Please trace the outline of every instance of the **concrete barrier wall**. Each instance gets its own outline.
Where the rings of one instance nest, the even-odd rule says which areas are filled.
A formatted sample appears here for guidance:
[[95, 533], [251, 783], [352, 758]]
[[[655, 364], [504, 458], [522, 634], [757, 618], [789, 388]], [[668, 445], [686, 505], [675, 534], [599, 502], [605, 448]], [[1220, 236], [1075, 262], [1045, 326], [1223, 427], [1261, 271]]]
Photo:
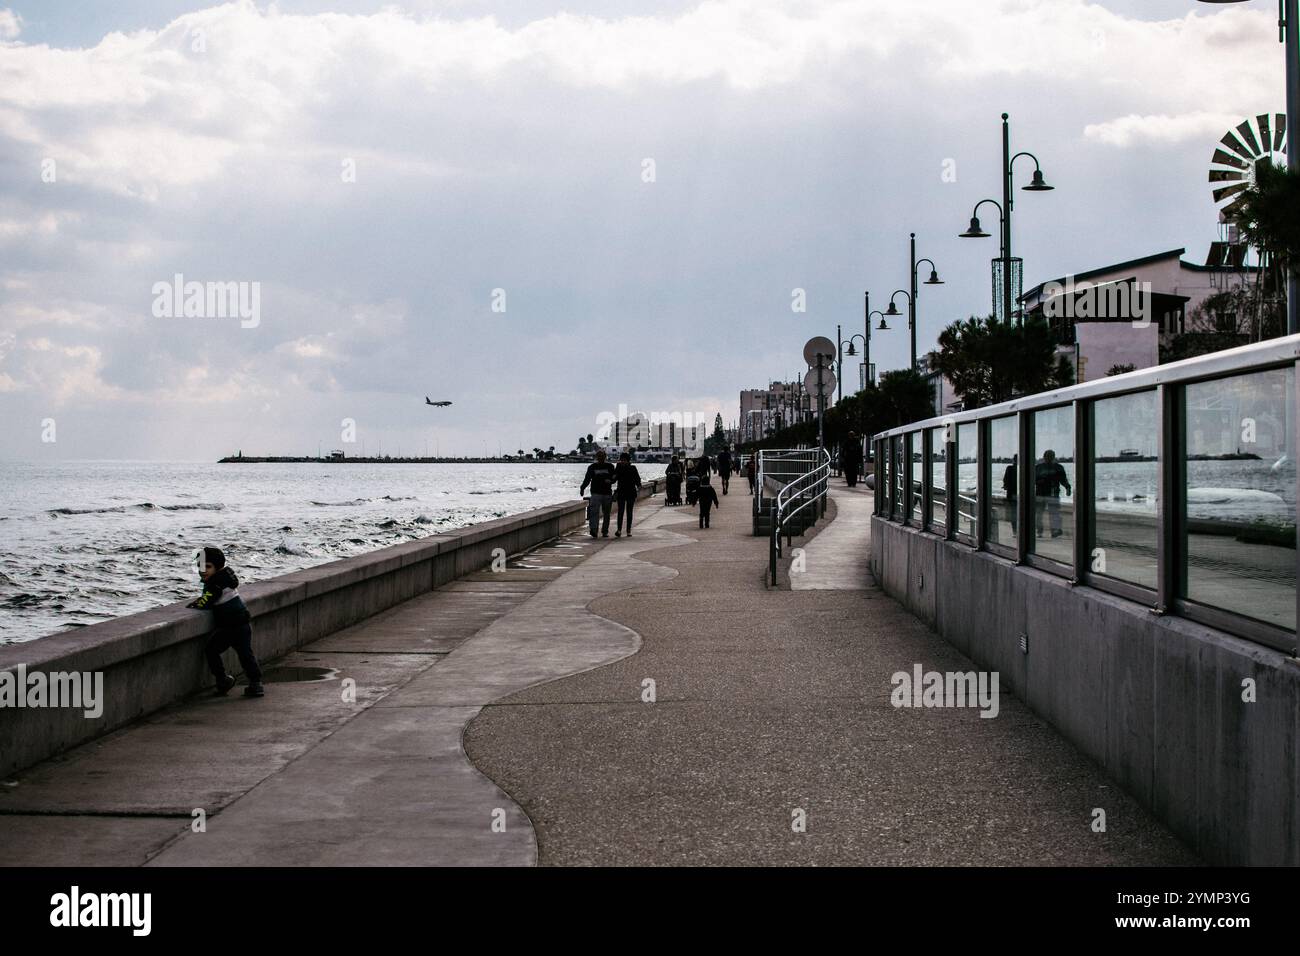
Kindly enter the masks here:
[[[35, 673], [103, 673], [103, 714], [91, 720], [79, 708], [0, 708], [0, 777], [115, 729], [197, 692], [212, 682], [201, 654], [212, 616], [179, 603], [0, 649], [0, 671]], [[585, 503], [573, 502], [537, 509], [242, 586], [240, 591], [253, 617], [254, 647], [260, 661], [270, 660], [490, 564], [496, 548], [513, 555], [561, 535], [585, 522]], [[642, 488], [643, 497], [658, 492], [663, 479], [655, 479]], [[234, 653], [227, 652], [228, 670], [240, 673]]]
[[[1125, 789], [1207, 860], [1226, 865], [1300, 865], [1300, 758], [1300, 664], [1285, 654], [1177, 617], [1157, 615], [1149, 608], [950, 541], [873, 517], [871, 546], [873, 570], [882, 587], [982, 668], [1000, 673], [1000, 682], [1102, 767]], [[1243, 702], [1243, 680], [1254, 679], [1256, 703]], [[1020, 650], [1020, 634], [1028, 635], [1028, 653]]]

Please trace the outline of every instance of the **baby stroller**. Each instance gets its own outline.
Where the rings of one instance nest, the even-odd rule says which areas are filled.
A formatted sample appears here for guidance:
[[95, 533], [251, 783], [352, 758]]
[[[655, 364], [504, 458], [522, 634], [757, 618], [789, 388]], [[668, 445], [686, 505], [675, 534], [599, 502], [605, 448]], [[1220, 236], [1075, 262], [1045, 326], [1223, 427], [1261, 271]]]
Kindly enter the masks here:
[[681, 476], [676, 474], [669, 474], [667, 477], [666, 494], [665, 504], [669, 506], [677, 506], [682, 504], [681, 494], [682, 484]]
[[686, 504], [689, 506], [695, 506], [697, 502], [697, 498], [700, 481], [700, 476], [697, 474], [690, 474], [686, 480]]

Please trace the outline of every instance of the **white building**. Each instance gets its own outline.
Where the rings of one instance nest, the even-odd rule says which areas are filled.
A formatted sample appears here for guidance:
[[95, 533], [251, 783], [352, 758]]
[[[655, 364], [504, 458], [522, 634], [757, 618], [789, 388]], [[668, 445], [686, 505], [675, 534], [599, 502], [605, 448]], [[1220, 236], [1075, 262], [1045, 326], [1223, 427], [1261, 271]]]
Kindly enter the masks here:
[[633, 412], [624, 419], [611, 423], [607, 443], [607, 451], [638, 450], [662, 450], [666, 451], [681, 450], [697, 453], [702, 452], [707, 430], [703, 425], [684, 426], [672, 421], [652, 422], [645, 414]]
[[1210, 264], [1200, 265], [1182, 260], [1182, 248], [1094, 269], [1042, 283], [1026, 292], [1020, 300], [1025, 314], [1045, 316], [1062, 343], [1061, 351], [1073, 361], [1078, 382], [1104, 377], [1117, 367], [1143, 368], [1159, 364], [1161, 347], [1169, 347], [1181, 336], [1190, 333], [1236, 331], [1237, 316], [1230, 316], [1231, 329], [1225, 328], [1224, 317], [1208, 313], [1202, 308], [1213, 295], [1253, 283], [1256, 272], [1244, 267], [1245, 246], [1238, 242], [1216, 242], [1210, 247]]

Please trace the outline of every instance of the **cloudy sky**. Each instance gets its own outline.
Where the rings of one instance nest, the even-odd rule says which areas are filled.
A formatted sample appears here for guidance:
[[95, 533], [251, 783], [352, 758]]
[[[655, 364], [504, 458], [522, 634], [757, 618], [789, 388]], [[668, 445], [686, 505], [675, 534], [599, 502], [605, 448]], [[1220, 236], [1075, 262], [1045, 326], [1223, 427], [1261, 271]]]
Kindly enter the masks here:
[[[1186, 0], [580, 0], [236, 2], [213, 6], [185, 0], [12, 0], [0, 13], [0, 457], [212, 459], [228, 453], [306, 453], [340, 446], [341, 421], [352, 418], [367, 450], [477, 454], [552, 444], [565, 450], [617, 407], [737, 417], [737, 391], [802, 372], [801, 345], [810, 335], [860, 330], [863, 289], [879, 308], [906, 280], [909, 231], [948, 281], [921, 294], [920, 349], [950, 320], [988, 311], [995, 240], [958, 240], [976, 200], [999, 194], [1000, 112], [1012, 113], [1013, 148], [1036, 152], [1056, 192], [1018, 195], [1014, 232], [1027, 283], [1176, 247], [1199, 263], [1217, 230], [1205, 172], [1218, 136], [1247, 116], [1284, 109], [1284, 71], [1273, 0], [1218, 6]], [[155, 283], [193, 281], [258, 283], [257, 325], [227, 316], [159, 315]], [[907, 364], [906, 328], [872, 338], [880, 370]], [[794, 289], [806, 290], [807, 312], [791, 311]], [[456, 404], [430, 410], [424, 395]]]

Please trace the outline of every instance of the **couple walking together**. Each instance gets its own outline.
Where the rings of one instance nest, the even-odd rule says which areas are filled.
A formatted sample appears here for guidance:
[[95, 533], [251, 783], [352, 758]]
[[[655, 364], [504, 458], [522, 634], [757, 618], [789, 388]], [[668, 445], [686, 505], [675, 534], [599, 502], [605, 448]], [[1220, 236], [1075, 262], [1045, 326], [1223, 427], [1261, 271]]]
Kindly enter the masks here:
[[589, 466], [580, 488], [580, 495], [584, 495], [589, 485], [591, 489], [587, 510], [590, 537], [597, 538], [598, 530], [603, 537], [608, 537], [612, 503], [616, 498], [618, 504], [615, 537], [622, 537], [625, 517], [627, 537], [632, 535], [633, 510], [642, 482], [636, 467], [631, 463], [630, 453], [621, 453], [617, 466], [608, 462], [605, 451], [601, 450], [596, 452], [596, 461]]

